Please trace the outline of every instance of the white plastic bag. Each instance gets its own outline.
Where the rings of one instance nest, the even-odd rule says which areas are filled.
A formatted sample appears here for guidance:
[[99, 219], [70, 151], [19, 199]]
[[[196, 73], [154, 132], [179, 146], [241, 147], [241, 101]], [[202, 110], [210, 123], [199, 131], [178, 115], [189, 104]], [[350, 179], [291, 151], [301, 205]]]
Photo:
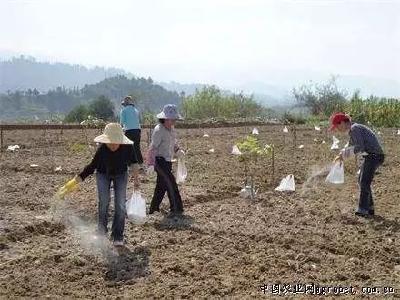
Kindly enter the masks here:
[[259, 133], [258, 129], [257, 128], [253, 128], [252, 133], [254, 135], [258, 135]]
[[128, 219], [134, 222], [134, 223], [141, 224], [145, 222], [146, 220], [146, 202], [144, 198], [142, 196], [140, 192], [136, 191], [134, 191], [131, 198], [126, 202], [126, 208]]
[[322, 129], [318, 126], [316, 126], [314, 127], [315, 131], [320, 131]]
[[336, 162], [331, 168], [331, 169], [325, 181], [334, 184], [343, 184], [344, 182], [344, 164], [339, 162]]
[[274, 189], [277, 191], [295, 191], [295, 184], [294, 175], [291, 174], [282, 179], [278, 187]]
[[285, 126], [283, 130], [284, 133], [288, 133], [288, 128]]
[[185, 161], [184, 158], [179, 158], [178, 161], [177, 171], [176, 176], [176, 180], [177, 184], [184, 183], [187, 177], [187, 169], [185, 165]]

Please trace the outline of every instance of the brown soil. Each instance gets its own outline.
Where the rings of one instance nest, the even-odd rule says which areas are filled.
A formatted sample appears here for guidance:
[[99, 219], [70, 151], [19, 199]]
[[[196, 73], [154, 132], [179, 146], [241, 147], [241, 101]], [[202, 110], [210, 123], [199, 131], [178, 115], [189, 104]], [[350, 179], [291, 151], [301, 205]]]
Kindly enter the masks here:
[[[180, 187], [185, 207], [185, 217], [177, 223], [170, 221], [161, 214], [152, 216], [145, 225], [135, 225], [128, 222], [125, 230], [126, 246], [118, 251], [110, 246], [88, 240], [95, 225], [97, 208], [95, 180], [92, 176], [64, 202], [57, 201], [54, 196], [58, 188], [80, 170], [91, 158], [95, 145], [87, 146], [85, 132], [80, 130], [28, 131], [5, 131], [5, 145], [20, 144], [21, 150], [14, 152], [2, 152], [0, 164], [0, 203], [2, 210], [0, 217], [0, 298], [7, 298], [126, 298], [255, 298], [272, 295], [268, 292], [264, 295], [260, 289], [263, 284], [298, 284], [314, 283], [323, 286], [353, 286], [361, 297], [361, 287], [392, 287], [397, 290], [388, 297], [399, 297], [400, 281], [400, 206], [400, 187], [397, 181], [400, 177], [399, 136], [391, 129], [381, 130], [387, 158], [374, 182], [377, 216], [372, 219], [358, 218], [352, 214], [357, 205], [358, 190], [356, 181], [357, 163], [353, 160], [346, 163], [346, 181], [344, 185], [332, 186], [325, 184], [323, 175], [303, 185], [310, 176], [313, 166], [323, 167], [333, 159], [334, 153], [330, 150], [331, 138], [325, 133], [303, 128], [297, 131], [295, 148], [292, 134], [283, 135], [281, 126], [265, 126], [259, 128], [261, 142], [276, 145], [275, 172], [273, 177], [270, 158], [261, 159], [255, 168], [256, 184], [259, 191], [254, 201], [240, 198], [237, 194], [243, 186], [244, 168], [230, 152], [233, 144], [251, 131], [251, 127], [207, 129], [178, 129], [182, 146], [187, 149], [188, 180]], [[280, 179], [289, 174], [295, 174], [297, 192], [283, 193], [273, 191]], [[149, 203], [155, 183], [154, 176], [142, 179], [142, 191]], [[87, 140], [91, 142], [99, 130], [87, 130]], [[147, 129], [142, 133], [143, 151], [147, 145]], [[311, 296], [287, 294], [287, 296], [306, 299]], [[54, 172], [56, 166], [62, 166], [62, 172]], [[164, 210], [168, 209], [168, 200], [164, 199]], [[202, 138], [205, 130], [211, 137]], [[214, 153], [207, 152], [212, 148], [216, 149]], [[35, 169], [29, 164], [38, 164]], [[345, 137], [339, 136], [343, 144]]]

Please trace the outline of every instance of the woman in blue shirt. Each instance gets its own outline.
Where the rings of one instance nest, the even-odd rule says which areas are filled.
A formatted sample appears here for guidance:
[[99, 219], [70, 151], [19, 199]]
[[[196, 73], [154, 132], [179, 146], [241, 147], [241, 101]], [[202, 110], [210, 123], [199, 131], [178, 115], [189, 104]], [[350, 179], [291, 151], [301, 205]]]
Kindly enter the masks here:
[[139, 116], [139, 110], [135, 107], [133, 98], [131, 96], [127, 96], [122, 100], [121, 104], [123, 107], [120, 113], [120, 123], [124, 130], [127, 137], [134, 142], [133, 146], [135, 155], [136, 155], [136, 159], [139, 164], [143, 164], [143, 159], [140, 147], [141, 134], [141, 130]]

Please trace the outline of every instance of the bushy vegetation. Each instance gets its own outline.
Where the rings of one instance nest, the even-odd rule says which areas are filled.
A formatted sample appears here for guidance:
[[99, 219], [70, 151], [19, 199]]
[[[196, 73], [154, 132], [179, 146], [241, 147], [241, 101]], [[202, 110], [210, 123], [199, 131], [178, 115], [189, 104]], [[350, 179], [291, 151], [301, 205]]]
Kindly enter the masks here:
[[106, 121], [115, 120], [114, 108], [114, 104], [109, 99], [104, 96], [101, 96], [87, 105], [80, 104], [68, 113], [63, 122], [70, 123], [75, 123], [79, 122], [80, 123], [86, 120], [88, 120], [94, 117], [94, 118]]
[[243, 118], [247, 118], [266, 117], [271, 111], [257, 103], [251, 96], [246, 96], [242, 94], [225, 94], [215, 86], [208, 86], [196, 91], [193, 95], [184, 98], [181, 106], [181, 110], [185, 118], [190, 120], [191, 119], [203, 120], [210, 119], [222, 119], [231, 120]]
[[328, 82], [323, 84], [315, 83], [305, 84], [293, 89], [293, 95], [299, 106], [307, 108], [312, 115], [317, 115], [330, 116], [334, 112], [338, 111], [342, 111], [345, 109], [347, 100], [346, 99], [347, 92], [343, 90], [340, 90], [336, 84], [336, 78], [332, 77]]
[[[400, 127], [400, 99], [371, 96], [365, 99], [361, 98], [358, 90], [348, 100], [347, 96], [347, 92], [338, 88], [333, 76], [331, 80], [324, 84], [315, 84], [303, 85], [293, 90], [293, 94], [299, 107], [307, 108], [311, 118], [314, 120], [326, 120], [335, 112], [343, 111], [349, 114], [354, 121], [379, 127]], [[287, 113], [283, 119], [290, 123], [306, 123], [307, 121], [303, 116], [294, 114]]]
[[361, 123], [370, 124], [377, 127], [400, 127], [400, 103], [399, 99], [389, 98], [382, 98], [371, 96], [366, 99], [362, 99], [359, 95], [359, 93], [355, 93], [348, 104], [347, 112], [352, 116], [353, 120]]

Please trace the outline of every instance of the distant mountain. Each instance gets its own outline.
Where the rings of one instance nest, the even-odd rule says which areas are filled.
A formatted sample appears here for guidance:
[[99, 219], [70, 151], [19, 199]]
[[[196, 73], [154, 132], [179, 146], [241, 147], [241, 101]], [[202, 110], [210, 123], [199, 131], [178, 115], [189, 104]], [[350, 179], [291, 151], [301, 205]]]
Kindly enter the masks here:
[[[59, 88], [66, 90], [73, 89], [78, 91], [87, 85], [91, 85], [104, 81], [101, 85], [94, 88], [96, 92], [92, 94], [85, 94], [83, 101], [96, 96], [100, 90], [114, 100], [118, 99], [128, 92], [137, 92], [142, 94], [138, 97], [153, 99], [148, 103], [149, 109], [154, 107], [154, 98], [147, 93], [150, 89], [156, 90], [163, 88], [163, 92], [156, 92], [165, 95], [168, 91], [176, 94], [172, 98], [167, 95], [165, 99], [175, 99], [183, 92], [187, 95], [192, 95], [196, 90], [207, 86], [206, 84], [194, 83], [184, 84], [173, 81], [167, 82], [161, 82], [154, 84], [151, 79], [150, 87], [146, 86], [147, 92], [143, 94], [143, 86], [139, 87], [133, 85], [148, 79], [136, 78], [130, 73], [122, 69], [98, 67], [90, 68], [79, 65], [74, 65], [63, 63], [54, 63], [40, 62], [30, 56], [10, 57], [11, 54], [0, 51], [0, 57], [8, 57], [7, 60], [0, 61], [0, 94], [9, 92], [34, 90], [44, 95], [47, 91]], [[248, 78], [244, 76], [226, 85], [222, 84], [218, 86], [225, 93], [238, 93], [242, 92], [247, 95], [253, 95], [254, 99], [260, 103], [270, 107], [281, 106], [286, 106], [294, 104], [292, 93], [293, 88], [310, 82], [319, 83], [327, 82], [331, 75], [326, 73], [308, 70], [270, 70], [266, 72], [260, 71]], [[360, 96], [366, 97], [371, 95], [389, 97], [400, 97], [400, 81], [362, 76], [356, 76], [342, 75], [337, 77], [337, 83], [340, 88], [347, 90], [350, 96], [355, 90], [360, 90]], [[122, 80], [110, 91], [104, 79], [111, 78], [122, 74], [126, 79]], [[69, 104], [65, 104], [60, 111], [64, 111]], [[127, 83], [131, 77], [135, 82]]]
[[208, 86], [204, 84], [183, 84], [173, 81], [169, 81], [171, 82], [160, 82], [156, 83], [168, 90], [173, 91], [174, 91], [180, 94], [183, 92], [186, 96], [194, 94], [196, 91], [196, 89], [203, 89], [201, 88]]
[[34, 57], [24, 56], [19, 56], [21, 57], [0, 61], [0, 94], [9, 91], [31, 89], [35, 88], [42, 92], [62, 86], [66, 88], [82, 87], [86, 84], [96, 83], [106, 78], [118, 75], [131, 75], [121, 69], [96, 67], [92, 68], [88, 68], [80, 65], [74, 65], [62, 63], [57, 63], [37, 62]]
[[117, 106], [119, 106], [120, 102], [125, 95], [132, 95], [137, 100], [137, 104], [142, 110], [149, 111], [159, 111], [167, 103], [178, 104], [182, 100], [177, 92], [167, 90], [161, 86], [153, 82], [152, 78], [139, 78], [135, 77], [129, 78], [126, 76], [120, 75], [114, 77], [105, 79], [98, 83], [84, 86], [80, 91], [85, 99], [92, 99], [97, 97], [100, 95], [104, 95], [114, 101]]
[[112, 100], [115, 107], [115, 112], [118, 112], [121, 99], [126, 95], [131, 95], [136, 98], [138, 107], [143, 111], [159, 111], [166, 103], [179, 104], [181, 99], [178, 93], [169, 91], [158, 85], [153, 83], [152, 78], [129, 78], [122, 75], [117, 76], [105, 79], [95, 84], [89, 84], [80, 89], [76, 88], [70, 89], [59, 87], [52, 89], [45, 93], [42, 93], [36, 89], [19, 90], [5, 94], [0, 94], [0, 121], [11, 121], [25, 119], [47, 119], [51, 116], [68, 113], [72, 108], [80, 104], [86, 104], [102, 95]]

